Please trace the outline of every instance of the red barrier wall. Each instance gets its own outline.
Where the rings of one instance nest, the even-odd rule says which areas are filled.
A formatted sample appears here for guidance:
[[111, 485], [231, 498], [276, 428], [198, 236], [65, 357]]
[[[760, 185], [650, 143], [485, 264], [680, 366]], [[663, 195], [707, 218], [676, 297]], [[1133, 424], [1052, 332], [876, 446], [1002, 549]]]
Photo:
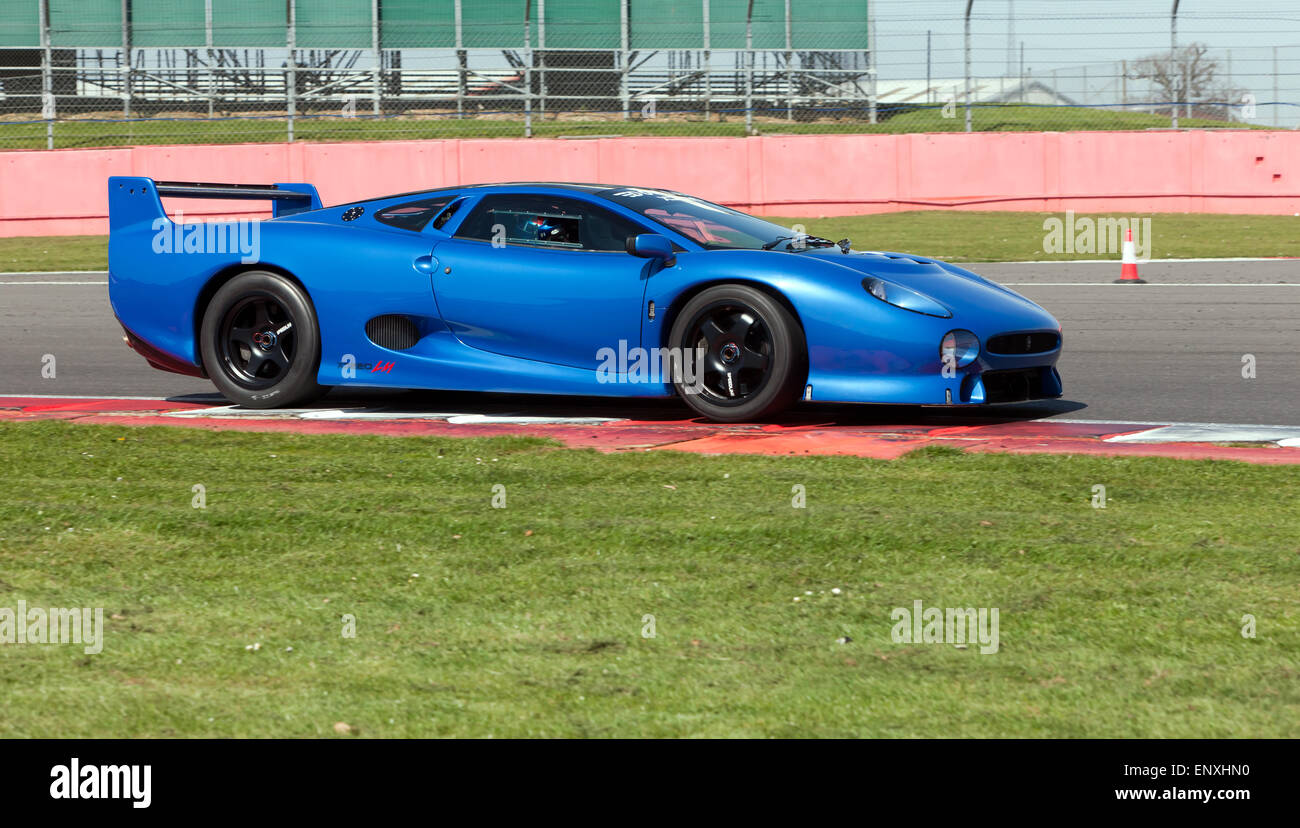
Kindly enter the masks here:
[[[385, 142], [151, 146], [0, 153], [0, 236], [107, 233], [106, 178], [110, 175], [142, 175], [164, 180], [265, 183], [303, 180], [316, 184], [326, 205], [437, 186], [512, 180], [562, 180], [667, 187], [766, 215], [807, 216], [881, 212], [927, 208], [1116, 212], [1300, 213], [1300, 132], [1234, 131], [762, 136], [753, 138], [626, 138], [583, 140], [533, 139], [394, 141]], [[242, 202], [184, 201], [166, 205], [196, 217], [267, 215]]]

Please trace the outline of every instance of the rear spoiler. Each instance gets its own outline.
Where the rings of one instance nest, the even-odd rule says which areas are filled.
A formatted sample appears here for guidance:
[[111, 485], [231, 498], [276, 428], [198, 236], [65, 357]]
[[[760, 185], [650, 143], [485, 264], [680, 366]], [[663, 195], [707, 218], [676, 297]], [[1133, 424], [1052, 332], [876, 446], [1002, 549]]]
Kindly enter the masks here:
[[268, 200], [272, 202], [273, 218], [319, 209], [324, 207], [314, 186], [306, 183], [238, 184], [195, 182], [155, 181], [146, 177], [113, 176], [109, 178], [109, 207], [110, 229], [127, 226], [141, 220], [151, 221], [165, 215], [161, 202], [162, 197], [216, 199], [227, 200]]
[[321, 203], [314, 187], [310, 185], [296, 184], [276, 184], [268, 185], [211, 183], [203, 182], [160, 182], [155, 182], [158, 195], [166, 197], [197, 198], [213, 198], [243, 200], [270, 200], [274, 202], [275, 215], [288, 214], [321, 208]]

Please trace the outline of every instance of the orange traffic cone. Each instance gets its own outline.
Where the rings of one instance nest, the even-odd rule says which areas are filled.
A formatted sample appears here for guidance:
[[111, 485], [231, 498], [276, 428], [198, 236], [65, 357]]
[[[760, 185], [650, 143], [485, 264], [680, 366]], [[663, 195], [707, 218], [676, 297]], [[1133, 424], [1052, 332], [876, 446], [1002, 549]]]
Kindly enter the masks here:
[[1122, 259], [1121, 278], [1114, 281], [1118, 284], [1145, 284], [1146, 280], [1141, 279], [1138, 274], [1135, 244], [1132, 237], [1132, 227], [1126, 229], [1126, 238], [1122, 246]]

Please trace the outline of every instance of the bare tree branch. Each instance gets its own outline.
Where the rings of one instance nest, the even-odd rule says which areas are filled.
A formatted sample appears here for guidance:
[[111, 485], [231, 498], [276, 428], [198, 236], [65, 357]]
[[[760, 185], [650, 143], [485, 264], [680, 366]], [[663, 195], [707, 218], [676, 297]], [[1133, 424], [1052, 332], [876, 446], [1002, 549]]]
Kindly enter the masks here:
[[1173, 51], [1167, 51], [1142, 58], [1130, 65], [1128, 76], [1129, 80], [1145, 80], [1150, 82], [1162, 102], [1192, 104], [1198, 117], [1225, 119], [1224, 108], [1203, 106], [1212, 103], [1223, 104], [1240, 102], [1245, 91], [1234, 87], [1221, 75], [1221, 63], [1210, 55], [1208, 44], [1193, 43]]

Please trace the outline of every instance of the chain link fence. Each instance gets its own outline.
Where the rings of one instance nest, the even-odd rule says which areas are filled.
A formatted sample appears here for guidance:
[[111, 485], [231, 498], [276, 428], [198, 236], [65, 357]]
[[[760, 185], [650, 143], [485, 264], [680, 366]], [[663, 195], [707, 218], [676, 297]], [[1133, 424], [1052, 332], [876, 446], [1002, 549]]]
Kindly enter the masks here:
[[[1085, 36], [1092, 51], [1107, 52], [1107, 30], [1057, 41], [1036, 35], [1028, 51], [1007, 26], [1050, 23], [1056, 11], [1015, 15], [1010, 2], [928, 2], [925, 16], [889, 11], [917, 6], [860, 0], [120, 0], [4, 0], [0, 5], [0, 150], [141, 144], [461, 138], [667, 135], [728, 136], [775, 133], [1295, 127], [1300, 46], [1260, 46], [1255, 38], [1181, 41], [1148, 18], [1133, 59], [1073, 64], [1068, 59]], [[1110, 25], [1132, 28], [1133, 21], [1110, 16]]]

